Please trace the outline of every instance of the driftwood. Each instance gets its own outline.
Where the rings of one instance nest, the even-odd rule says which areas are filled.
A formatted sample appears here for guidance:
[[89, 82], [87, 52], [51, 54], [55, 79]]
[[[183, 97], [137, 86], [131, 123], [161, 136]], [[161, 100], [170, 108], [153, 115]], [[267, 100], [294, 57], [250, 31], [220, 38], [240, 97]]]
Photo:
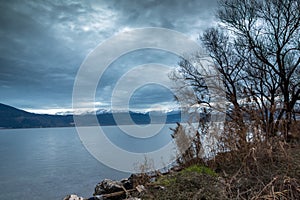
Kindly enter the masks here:
[[[120, 196], [124, 194], [126, 194], [127, 197], [130, 196], [130, 193], [136, 191], [139, 193], [145, 191], [144, 184], [147, 186], [159, 186], [159, 185], [155, 183], [150, 183], [149, 182], [142, 184], [138, 184], [135, 186], [134, 187], [136, 188], [126, 190], [124, 186], [123, 185], [121, 186], [123, 190], [124, 191], [119, 191], [111, 193], [106, 194], [102, 194], [101, 197], [103, 197], [105, 199], [107, 198]], [[170, 170], [166, 172], [160, 173], [162, 172], [155, 172], [157, 173], [151, 176], [148, 176], [148, 178], [153, 178], [161, 176], [166, 175], [174, 171], [179, 171], [183, 169], [181, 168], [175, 167]]]
[[145, 191], [145, 189], [143, 185], [138, 185], [136, 188], [132, 189], [126, 190], [124, 186], [122, 186], [123, 191], [113, 192], [115, 193], [104, 194], [101, 196], [105, 199], [106, 198], [119, 196], [125, 194], [126, 194], [127, 198], [129, 196], [131, 192], [138, 191], [140, 193], [144, 191]]
[[103, 194], [102, 197], [105, 198], [113, 197], [118, 196], [125, 194], [129, 194], [131, 192], [136, 191], [136, 189], [129, 189], [131, 190], [121, 191], [120, 191], [108, 194]]

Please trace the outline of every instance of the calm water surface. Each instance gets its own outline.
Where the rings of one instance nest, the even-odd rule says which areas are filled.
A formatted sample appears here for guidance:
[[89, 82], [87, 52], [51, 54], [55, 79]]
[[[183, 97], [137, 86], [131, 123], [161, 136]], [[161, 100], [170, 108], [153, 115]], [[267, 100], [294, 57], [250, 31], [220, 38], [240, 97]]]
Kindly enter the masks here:
[[[1, 161], [0, 168], [0, 199], [30, 199], [34, 200], [47, 199], [61, 199], [68, 194], [75, 193], [81, 196], [87, 197], [92, 196], [95, 185], [104, 178], [117, 179], [128, 177], [130, 174], [114, 170], [104, 165], [92, 157], [81, 143], [75, 128], [45, 128], [41, 129], [22, 129], [0, 130], [0, 157]], [[108, 130], [110, 140], [123, 148], [128, 148], [129, 151], [144, 152], [158, 148], [170, 141], [169, 129], [170, 124], [161, 131], [166, 134], [159, 134], [155, 137], [150, 138], [148, 142], [142, 142], [120, 132], [119, 127], [109, 126], [103, 128]], [[130, 144], [135, 142], [135, 145]]]

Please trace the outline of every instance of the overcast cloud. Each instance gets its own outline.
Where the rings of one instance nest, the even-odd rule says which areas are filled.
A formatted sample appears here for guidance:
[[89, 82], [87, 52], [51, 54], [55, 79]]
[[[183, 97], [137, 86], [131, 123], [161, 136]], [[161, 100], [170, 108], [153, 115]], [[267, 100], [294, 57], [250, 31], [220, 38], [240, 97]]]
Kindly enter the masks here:
[[[46, 1], [16, 0], [10, 1], [0, 0], [0, 7], [0, 90], [1, 94], [0, 102], [20, 108], [39, 111], [49, 109], [68, 109], [72, 107], [72, 98], [73, 84], [78, 70], [87, 55], [99, 44], [117, 33], [135, 28], [152, 27], [160, 27], [175, 30], [183, 33], [195, 40], [202, 31], [213, 24], [214, 11], [216, 7], [216, 0], [141, 0], [77, 1], [73, 0], [59, 1], [52, 0]], [[148, 63], [160, 63], [174, 67], [178, 61], [176, 57], [169, 53], [151, 50], [141, 50], [123, 56], [111, 65], [99, 82], [96, 98], [98, 108], [108, 109], [113, 88], [120, 77], [132, 67]], [[140, 89], [132, 96], [131, 107], [138, 109], [146, 109], [160, 105], [164, 106], [168, 105], [172, 107], [174, 104], [172, 96], [165, 88], [150, 85]], [[161, 73], [162, 80], [167, 78], [166, 73]], [[140, 78], [137, 74], [136, 79]]]

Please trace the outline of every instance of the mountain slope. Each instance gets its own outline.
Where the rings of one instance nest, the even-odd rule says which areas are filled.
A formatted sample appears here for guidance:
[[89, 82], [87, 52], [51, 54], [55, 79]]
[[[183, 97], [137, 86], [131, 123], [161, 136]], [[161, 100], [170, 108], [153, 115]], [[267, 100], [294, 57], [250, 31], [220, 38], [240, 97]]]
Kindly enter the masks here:
[[56, 115], [46, 115], [30, 113], [7, 105], [3, 104], [0, 103], [0, 127], [3, 128], [28, 128], [49, 127], [57, 127], [72, 126], [73, 122], [73, 116], [71, 115], [62, 116]]
[[[69, 127], [74, 125], [73, 115], [53, 115], [37, 114], [31, 113], [0, 103], [0, 128], [28, 128], [51, 127]], [[179, 110], [178, 112], [173, 112], [168, 114], [160, 112], [152, 113], [143, 113], [129, 112], [130, 118], [127, 113], [123, 112], [116, 113], [106, 112], [102, 112], [97, 114], [97, 118], [100, 125], [124, 125], [141, 124], [158, 123], [156, 124], [165, 123], [175, 123], [181, 121], [180, 117], [181, 117]], [[91, 114], [87, 114], [78, 116], [79, 120], [78, 126], [94, 126], [99, 125], [91, 120], [94, 116]], [[120, 119], [116, 122], [115, 118]]]

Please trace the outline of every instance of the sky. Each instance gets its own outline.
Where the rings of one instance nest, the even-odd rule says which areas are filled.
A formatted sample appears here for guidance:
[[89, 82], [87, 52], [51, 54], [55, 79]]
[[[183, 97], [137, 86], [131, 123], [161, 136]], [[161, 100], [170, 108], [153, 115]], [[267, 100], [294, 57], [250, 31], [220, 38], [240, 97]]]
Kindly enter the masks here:
[[[137, 28], [154, 27], [165, 28], [181, 32], [191, 39], [196, 41], [200, 34], [215, 23], [214, 16], [217, 5], [216, 0], [101, 0], [88, 0], [84, 1], [68, 0], [62, 1], [50, 0], [40, 1], [26, 0], [14, 0], [10, 1], [0, 0], [0, 94], [0, 103], [6, 104], [29, 111], [39, 113], [60, 113], [72, 111], [72, 95], [74, 83], [76, 79], [78, 71], [91, 52], [100, 44], [119, 33]], [[138, 51], [131, 52], [121, 56], [111, 64], [99, 79], [97, 90], [95, 94], [95, 106], [99, 109], [111, 109], [111, 99], [114, 88], [121, 77], [136, 66], [152, 63], [160, 63], [171, 68], [165, 69], [160, 73], [151, 70], [146, 74], [151, 77], [158, 77], [163, 80], [168, 79], [168, 73], [175, 68], [179, 57], [168, 52], [150, 49], [143, 49]], [[130, 109], [150, 110], [155, 109], [172, 109], [177, 106], [170, 89], [156, 84], [150, 84], [140, 87], [130, 95], [129, 104]], [[137, 73], [133, 78], [137, 84], [143, 76]], [[113, 52], [117, 47], [107, 48], [107, 52]], [[122, 102], [117, 109], [122, 109]], [[122, 98], [122, 94], [115, 97]]]

